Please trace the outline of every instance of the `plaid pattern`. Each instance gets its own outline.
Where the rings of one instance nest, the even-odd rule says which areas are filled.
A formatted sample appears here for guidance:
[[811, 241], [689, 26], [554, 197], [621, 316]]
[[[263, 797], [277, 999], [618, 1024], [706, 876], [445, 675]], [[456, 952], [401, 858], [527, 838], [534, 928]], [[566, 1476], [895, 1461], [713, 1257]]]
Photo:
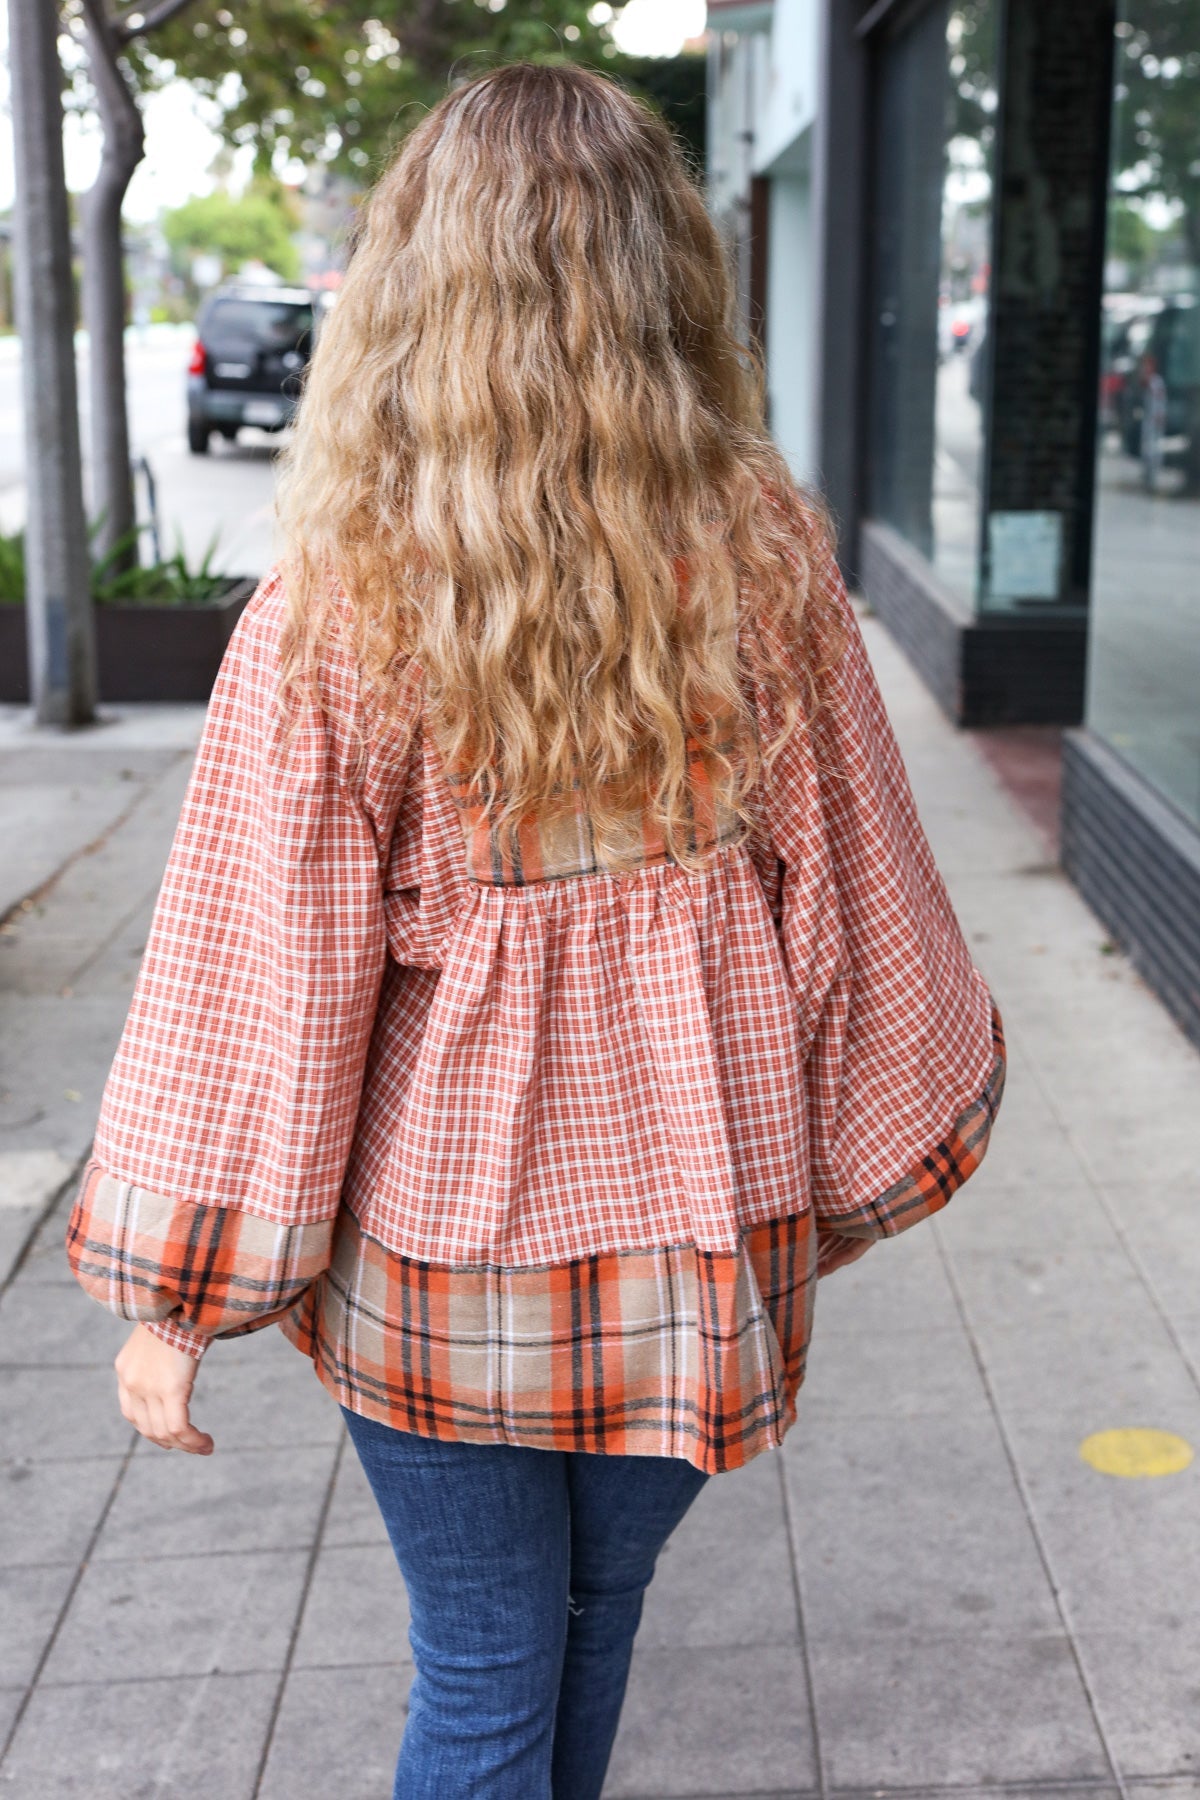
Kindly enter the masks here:
[[[523, 886], [532, 882], [602, 873], [594, 833], [577, 784], [540, 817], [502, 828], [491, 822], [486, 794], [460, 773], [448, 773], [445, 778], [452, 798], [459, 811], [465, 836], [467, 873], [472, 880], [492, 885]], [[691, 854], [730, 844], [742, 835], [742, 821], [715, 791], [696, 736], [687, 737], [689, 816], [688, 848]], [[646, 810], [633, 808], [624, 815], [624, 826], [612, 848], [634, 868], [671, 860], [664, 836]], [[732, 738], [716, 745], [726, 756], [732, 748]]]
[[553, 1268], [444, 1268], [391, 1254], [346, 1210], [337, 1224], [329, 1270], [281, 1324], [286, 1337], [313, 1360], [321, 1379], [345, 1406], [401, 1428], [448, 1438], [620, 1453], [681, 1456], [712, 1472], [738, 1466], [762, 1449], [778, 1444], [795, 1415], [795, 1395], [802, 1378], [815, 1288], [815, 1236], [810, 1212], [750, 1229], [736, 1250], [717, 1254], [686, 1244], [592, 1256]]
[[71, 1268], [85, 1290], [119, 1316], [155, 1324], [161, 1337], [194, 1355], [201, 1354], [205, 1341], [215, 1335], [236, 1336], [282, 1318], [327, 1266], [332, 1225], [284, 1226], [235, 1209], [186, 1207], [107, 1174], [93, 1159], [87, 1164], [68, 1225], [66, 1244]]
[[[615, 876], [592, 870], [583, 826], [500, 845], [485, 842], [471, 796], [455, 790], [422, 723], [420, 682], [407, 687], [414, 730], [406, 756], [368, 714], [347, 651], [335, 645], [322, 672], [326, 699], [287, 734], [275, 704], [283, 594], [273, 571], [245, 611], [221, 670], [67, 1244], [78, 1277], [101, 1300], [197, 1356], [211, 1340], [277, 1320], [345, 1404], [430, 1434], [682, 1455], [709, 1469], [730, 1467], [776, 1442], [791, 1419], [811, 1323], [816, 1231], [888, 1237], [940, 1207], [981, 1160], [1003, 1084], [1003, 1032], [989, 992], [972, 962], [917, 818], [902, 761], [828, 544], [813, 535], [814, 576], [834, 601], [849, 638], [817, 717], [786, 744], [760, 794], [761, 832], [733, 844], [697, 789], [697, 819], [718, 847], [704, 873], [683, 871], [643, 832], [641, 865]], [[777, 730], [778, 697], [754, 693], [763, 732]]]

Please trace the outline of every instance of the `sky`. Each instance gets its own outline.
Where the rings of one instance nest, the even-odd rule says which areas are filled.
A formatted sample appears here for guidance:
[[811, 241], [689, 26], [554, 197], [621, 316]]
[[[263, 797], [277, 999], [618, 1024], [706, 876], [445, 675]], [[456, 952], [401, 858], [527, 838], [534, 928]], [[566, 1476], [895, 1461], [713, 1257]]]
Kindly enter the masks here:
[[[131, 223], [149, 222], [161, 208], [177, 206], [192, 195], [210, 192], [215, 184], [209, 166], [220, 144], [210, 124], [211, 107], [183, 83], [174, 83], [149, 97], [143, 106], [147, 152], [132, 181], [123, 213]], [[635, 55], [674, 55], [686, 39], [704, 31], [706, 0], [631, 0], [619, 13], [613, 34], [621, 48]], [[67, 183], [74, 192], [88, 188], [94, 176], [100, 151], [96, 128], [73, 115], [67, 118], [64, 142]], [[0, 158], [0, 210], [10, 207], [13, 196], [13, 161], [8, 96], [6, 8], [0, 3]], [[230, 179], [235, 186], [248, 170], [251, 151], [236, 152]]]

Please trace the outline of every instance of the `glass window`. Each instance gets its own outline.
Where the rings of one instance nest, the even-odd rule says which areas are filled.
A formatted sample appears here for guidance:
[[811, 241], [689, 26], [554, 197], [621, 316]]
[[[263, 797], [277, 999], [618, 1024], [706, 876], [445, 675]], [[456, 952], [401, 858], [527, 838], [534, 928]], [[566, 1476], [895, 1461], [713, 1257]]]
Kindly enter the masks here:
[[1200, 164], [1197, 160], [1197, 121], [1200, 117], [1200, 0], [1122, 0], [1116, 31], [1111, 174], [1109, 194], [1087, 722], [1191, 819], [1200, 824]]
[[981, 486], [987, 388], [987, 329], [996, 94], [996, 0], [936, 0], [879, 50], [875, 119], [874, 169], [870, 507], [874, 516], [888, 522], [933, 565], [946, 589], [972, 611], [978, 598]]

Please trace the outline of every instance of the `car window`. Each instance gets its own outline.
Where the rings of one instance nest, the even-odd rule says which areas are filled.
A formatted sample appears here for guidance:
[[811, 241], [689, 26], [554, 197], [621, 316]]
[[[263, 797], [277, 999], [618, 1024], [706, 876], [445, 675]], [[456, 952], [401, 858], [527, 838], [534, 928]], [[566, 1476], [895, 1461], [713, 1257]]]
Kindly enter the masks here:
[[262, 348], [294, 348], [304, 335], [311, 332], [313, 324], [312, 307], [303, 304], [226, 299], [215, 301], [203, 327], [203, 335], [208, 342], [233, 341]]
[[1169, 388], [1200, 386], [1200, 306], [1182, 306], [1168, 310], [1163, 316], [1162, 372]]

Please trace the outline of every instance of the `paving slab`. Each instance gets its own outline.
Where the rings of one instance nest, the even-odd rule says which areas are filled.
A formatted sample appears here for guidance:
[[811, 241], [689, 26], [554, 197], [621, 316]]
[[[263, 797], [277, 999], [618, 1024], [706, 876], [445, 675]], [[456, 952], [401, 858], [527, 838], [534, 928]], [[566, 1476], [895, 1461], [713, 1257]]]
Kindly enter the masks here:
[[778, 1789], [813, 1788], [816, 1778], [814, 1746], [802, 1650], [797, 1646], [778, 1644], [714, 1649], [664, 1649], [635, 1647], [629, 1687], [605, 1788], [605, 1800], [625, 1800], [649, 1792], [664, 1799], [725, 1792], [751, 1794]]
[[1131, 1338], [1153, 1330], [1159, 1316], [1136, 1269], [1119, 1244], [1065, 1244], [1046, 1239], [1020, 1248], [987, 1248], [957, 1245], [952, 1250], [953, 1265], [971, 1325], [984, 1333], [1009, 1327], [1016, 1321], [1035, 1329], [1053, 1319], [1074, 1320], [1092, 1324], [1102, 1314], [1110, 1330], [1125, 1331]]
[[821, 1431], [794, 1449], [787, 1439], [783, 1453], [801, 1572], [805, 1627], [813, 1645], [838, 1635], [946, 1633], [958, 1629], [1010, 1638], [1054, 1632], [1062, 1627], [1053, 1595], [996, 1423], [982, 1410], [949, 1421], [938, 1415], [822, 1421]]
[[0, 754], [0, 783], [3, 787], [6, 853], [0, 883], [0, 917], [54, 878], [66, 862], [113, 830], [138, 804], [143, 787], [170, 766], [179, 752], [143, 752], [141, 756], [97, 750], [81, 756], [77, 742], [66, 747], [68, 754], [39, 746], [28, 751], [6, 744]]
[[32, 1678], [74, 1582], [77, 1565], [72, 1562], [0, 1569], [0, 1617], [5, 1622], [0, 1637], [0, 1686], [6, 1687], [27, 1684]]
[[301, 1600], [308, 1559], [302, 1551], [259, 1551], [205, 1556], [156, 1557], [107, 1562], [93, 1561], [85, 1568], [43, 1671], [41, 1685], [91, 1681], [101, 1667], [112, 1681], [148, 1679], [153, 1677], [282, 1670]]
[[95, 1560], [200, 1555], [209, 1552], [306, 1548], [315, 1542], [321, 1511], [331, 1481], [337, 1446], [326, 1444], [266, 1450], [215, 1450], [208, 1456], [186, 1455], [152, 1446], [153, 1455], [134, 1455], [95, 1548]]
[[116, 1376], [110, 1365], [80, 1368], [0, 1367], [0, 1432], [4, 1446], [12, 1455], [35, 1462], [60, 1462], [126, 1452], [135, 1434], [118, 1409]]
[[73, 1461], [67, 1465], [8, 1455], [0, 1465], [0, 1566], [9, 1567], [58, 1562], [78, 1563], [86, 1552], [97, 1521], [124, 1465], [124, 1456], [113, 1455]]
[[1134, 1179], [1094, 1184], [1097, 1195], [1131, 1243], [1139, 1247], [1148, 1243], [1162, 1243], [1169, 1247], [1178, 1245], [1184, 1253], [1190, 1253], [1200, 1236], [1200, 1174], [1195, 1174], [1181, 1183], [1149, 1182]]
[[1035, 1252], [1038, 1247], [1119, 1249], [1118, 1225], [1093, 1184], [1081, 1172], [1048, 1185], [1005, 1183], [1000, 1172], [991, 1170], [990, 1160], [935, 1218], [934, 1233], [949, 1250], [999, 1250]]
[[[1037, 1524], [1070, 1616], [1083, 1641], [1092, 1631], [1119, 1631], [1132, 1624], [1159, 1625], [1168, 1634], [1189, 1617], [1195, 1648], [1195, 1681], [1200, 1694], [1200, 1637], [1196, 1633], [1196, 1596], [1200, 1595], [1200, 1458], [1176, 1475], [1132, 1479], [1101, 1473], [1082, 1459], [1073, 1421], [1050, 1414], [1022, 1414], [1008, 1423]], [[1133, 1418], [1115, 1412], [1095, 1417], [1093, 1430], [1142, 1425], [1177, 1432], [1194, 1446], [1200, 1446], [1200, 1396], [1187, 1407]]]
[[262, 1748], [280, 1679], [275, 1674], [243, 1674], [143, 1681], [103, 1681], [36, 1689], [0, 1769], [0, 1790], [20, 1800], [91, 1800], [131, 1800], [141, 1795], [173, 1800], [252, 1800]]
[[961, 1321], [954, 1293], [931, 1232], [913, 1231], [873, 1244], [865, 1255], [818, 1285], [814, 1315], [814, 1338], [825, 1331], [869, 1331], [883, 1336], [933, 1328], [955, 1328]]
[[70, 1163], [78, 1163], [91, 1141], [103, 1089], [128, 1008], [126, 1002], [107, 996], [87, 997], [54, 993], [35, 995], [4, 995], [3, 1012], [8, 1043], [21, 1045], [20, 1060], [7, 1057], [0, 1103], [0, 1130], [10, 1150], [56, 1151]]
[[412, 1660], [408, 1635], [410, 1615], [404, 1583], [389, 1543], [339, 1547], [323, 1542], [314, 1567], [292, 1661], [293, 1668], [332, 1668], [359, 1665], [373, 1661], [396, 1663]]
[[813, 1675], [828, 1779], [831, 1789], [909, 1787], [929, 1795], [946, 1786], [1108, 1777], [1112, 1774], [1067, 1637], [1060, 1633], [1004, 1635], [971, 1630], [945, 1636], [876, 1631], [867, 1636], [822, 1636], [812, 1644]]
[[0, 1366], [40, 1368], [107, 1368], [111, 1376], [113, 1360], [131, 1331], [130, 1323], [98, 1304], [76, 1283], [50, 1290], [39, 1283], [23, 1281], [19, 1274], [0, 1303]]
[[1200, 1795], [1200, 1650], [1197, 1646], [1194, 1609], [1189, 1609], [1187, 1618], [1170, 1628], [1134, 1619], [1127, 1628], [1113, 1632], [1083, 1631], [1081, 1648], [1085, 1664], [1119, 1767], [1145, 1776], [1190, 1777], [1190, 1785], [1174, 1782], [1164, 1790], [1168, 1797], [1185, 1794]]
[[296, 1795], [337, 1796], [337, 1800], [384, 1800], [389, 1795], [405, 1719], [413, 1671], [410, 1664], [373, 1664], [350, 1669], [294, 1668], [287, 1679], [258, 1800], [296, 1800]]
[[660, 1554], [655, 1574], [646, 1594], [637, 1643], [643, 1647], [705, 1647], [799, 1642], [799, 1623], [795, 1591], [789, 1578], [789, 1555], [781, 1452], [765, 1452], [743, 1468], [709, 1479]]
[[64, 1182], [58, 1201], [47, 1211], [43, 1208], [36, 1228], [29, 1236], [22, 1263], [16, 1277], [22, 1285], [57, 1286], [78, 1291], [78, 1286], [68, 1260], [65, 1239], [70, 1213], [78, 1182], [72, 1178]]
[[889, 1333], [860, 1328], [836, 1329], [823, 1320], [810, 1351], [808, 1370], [799, 1398], [797, 1423], [792, 1433], [802, 1454], [809, 1444], [819, 1444], [828, 1423], [848, 1419], [911, 1419], [927, 1414], [949, 1421], [963, 1414], [978, 1415], [987, 1404], [982, 1375], [967, 1332], [961, 1324]]
[[1017, 1319], [1007, 1325], [982, 1329], [977, 1334], [982, 1360], [1002, 1415], [1010, 1421], [1025, 1413], [1043, 1417], [1053, 1411], [1073, 1442], [1113, 1422], [1146, 1423], [1192, 1412], [1197, 1387], [1165, 1322], [1146, 1304], [1132, 1325], [1127, 1317], [1099, 1338], [1092, 1317], [1058, 1315], [1026, 1324]]

